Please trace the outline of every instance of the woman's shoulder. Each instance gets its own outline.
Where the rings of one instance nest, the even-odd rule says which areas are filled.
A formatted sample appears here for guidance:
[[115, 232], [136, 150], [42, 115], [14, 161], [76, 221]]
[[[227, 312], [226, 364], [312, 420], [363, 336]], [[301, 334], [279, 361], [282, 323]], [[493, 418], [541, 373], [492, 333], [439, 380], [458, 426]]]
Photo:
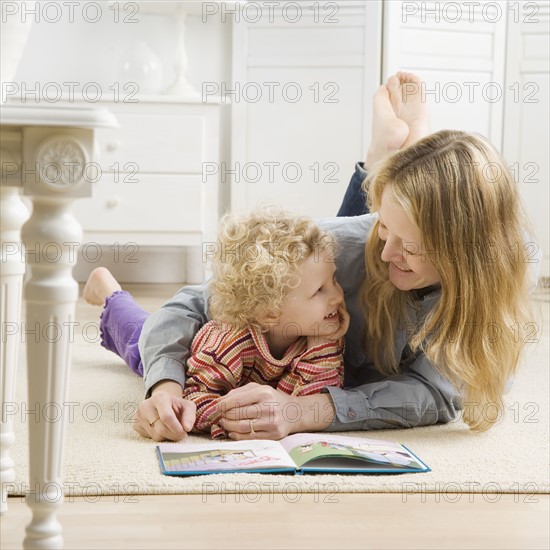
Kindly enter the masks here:
[[358, 289], [364, 277], [365, 270], [364, 263], [365, 246], [369, 235], [377, 219], [377, 215], [366, 214], [361, 216], [328, 218], [316, 221], [320, 227], [334, 236], [338, 245], [335, 257], [338, 269], [337, 276], [341, 285], [349, 290]]
[[376, 222], [378, 218], [377, 214], [368, 213], [360, 216], [346, 217], [320, 218], [316, 220], [317, 224], [324, 230], [330, 232], [340, 242], [348, 244], [354, 243], [365, 244], [370, 231]]

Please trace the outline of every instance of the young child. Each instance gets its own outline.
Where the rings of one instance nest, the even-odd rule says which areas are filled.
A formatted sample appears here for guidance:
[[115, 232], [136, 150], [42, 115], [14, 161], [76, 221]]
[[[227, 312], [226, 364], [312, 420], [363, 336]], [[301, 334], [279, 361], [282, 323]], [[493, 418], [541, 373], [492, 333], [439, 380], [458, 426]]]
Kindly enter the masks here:
[[[213, 278], [210, 283], [209, 316], [212, 320], [202, 327], [192, 342], [191, 355], [187, 362], [187, 378], [183, 396], [197, 404], [197, 416], [193, 432], [210, 432], [213, 438], [226, 435], [219, 423], [221, 414], [216, 401], [232, 389], [253, 382], [269, 385], [287, 394], [303, 396], [318, 393], [326, 386], [342, 387], [343, 373], [343, 337], [348, 328], [349, 316], [345, 309], [343, 292], [335, 277], [334, 255], [337, 248], [337, 242], [308, 218], [292, 216], [278, 210], [264, 209], [246, 216], [226, 215], [222, 220], [212, 259]], [[138, 374], [143, 375], [137, 342], [144, 322], [148, 316], [105, 268], [98, 268], [91, 273], [82, 295], [89, 304], [104, 305], [100, 326], [103, 346], [119, 355]], [[253, 421], [249, 428], [254, 435]]]

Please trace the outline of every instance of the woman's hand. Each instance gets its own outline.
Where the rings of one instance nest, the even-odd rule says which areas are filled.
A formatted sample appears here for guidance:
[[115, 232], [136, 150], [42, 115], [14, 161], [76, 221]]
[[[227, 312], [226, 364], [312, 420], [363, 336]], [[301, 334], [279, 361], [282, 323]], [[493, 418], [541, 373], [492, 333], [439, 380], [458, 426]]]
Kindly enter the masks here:
[[182, 399], [182, 387], [176, 382], [167, 380], [155, 385], [151, 397], [142, 401], [134, 417], [133, 429], [142, 436], [159, 442], [164, 440], [179, 441], [187, 436], [187, 432], [191, 431], [195, 422], [196, 414], [196, 405], [191, 401]]
[[307, 431], [316, 431], [325, 429], [332, 423], [335, 413], [330, 394], [319, 394], [308, 396], [296, 397], [280, 392], [269, 386], [255, 383], [250, 383], [242, 387], [232, 390], [218, 401], [222, 418], [220, 424], [228, 434], [230, 438], [235, 440], [256, 439], [265, 439], [278, 440], [292, 433]]

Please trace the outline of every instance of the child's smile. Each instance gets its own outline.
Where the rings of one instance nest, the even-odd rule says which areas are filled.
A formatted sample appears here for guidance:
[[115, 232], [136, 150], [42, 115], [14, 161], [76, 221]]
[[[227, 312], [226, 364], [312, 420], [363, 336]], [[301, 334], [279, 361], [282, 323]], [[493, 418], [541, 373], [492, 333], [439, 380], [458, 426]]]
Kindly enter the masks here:
[[300, 264], [298, 275], [301, 281], [295, 288], [291, 289], [283, 301], [281, 308], [282, 312], [274, 328], [279, 334], [290, 342], [301, 336], [322, 336], [329, 337], [340, 328], [340, 317], [337, 311], [344, 299], [343, 292], [335, 277], [336, 268], [332, 252], [323, 251], [319, 254], [312, 254]]

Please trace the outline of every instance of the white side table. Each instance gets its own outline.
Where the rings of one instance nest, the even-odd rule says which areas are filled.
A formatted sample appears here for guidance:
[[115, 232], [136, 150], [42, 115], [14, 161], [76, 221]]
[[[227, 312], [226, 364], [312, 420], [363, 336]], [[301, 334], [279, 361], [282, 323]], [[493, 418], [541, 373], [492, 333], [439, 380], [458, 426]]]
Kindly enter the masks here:
[[[30, 443], [30, 482], [25, 500], [32, 510], [32, 519], [26, 530], [24, 548], [63, 548], [62, 528], [56, 518], [56, 511], [63, 501], [62, 466], [68, 380], [75, 306], [78, 295], [78, 286], [71, 274], [82, 238], [82, 229], [70, 211], [73, 199], [91, 196], [92, 186], [86, 177], [87, 168], [94, 159], [94, 132], [97, 127], [112, 127], [117, 125], [115, 117], [106, 109], [83, 107], [8, 103], [0, 106], [1, 220], [1, 325], [2, 329], [0, 374], [2, 401], [0, 480], [2, 487], [1, 512], [7, 511], [6, 483], [14, 481], [13, 461], [8, 454], [14, 439], [12, 419], [18, 346], [23, 332], [27, 332], [28, 411], [38, 411], [28, 415]], [[21, 299], [26, 268], [29, 273], [25, 284], [26, 324], [21, 324]], [[27, 210], [20, 197], [21, 191], [32, 199], [33, 211], [29, 219]], [[22, 241], [28, 253], [26, 262]]]

